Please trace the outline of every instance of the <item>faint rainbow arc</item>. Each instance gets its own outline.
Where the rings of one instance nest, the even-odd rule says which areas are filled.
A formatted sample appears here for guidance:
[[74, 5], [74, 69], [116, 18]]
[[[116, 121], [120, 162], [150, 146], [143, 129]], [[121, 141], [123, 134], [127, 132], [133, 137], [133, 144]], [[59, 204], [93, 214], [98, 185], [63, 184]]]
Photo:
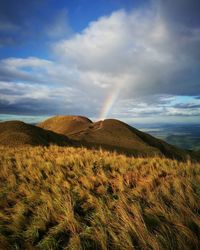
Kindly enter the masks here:
[[114, 105], [114, 104], [118, 98], [120, 94], [120, 92], [122, 88], [122, 83], [120, 82], [114, 87], [116, 88], [112, 91], [111, 92], [106, 99], [100, 113], [99, 119], [102, 120], [106, 119], [110, 111]]

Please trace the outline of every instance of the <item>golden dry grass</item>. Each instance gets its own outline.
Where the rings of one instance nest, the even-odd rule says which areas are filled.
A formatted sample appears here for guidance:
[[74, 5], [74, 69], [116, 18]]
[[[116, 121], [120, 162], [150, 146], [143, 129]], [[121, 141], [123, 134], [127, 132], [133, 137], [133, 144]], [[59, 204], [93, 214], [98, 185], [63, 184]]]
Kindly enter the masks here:
[[100, 249], [104, 250], [109, 249], [139, 249], [144, 250], [157, 249], [200, 249], [200, 165], [191, 162], [183, 163], [163, 158], [131, 158], [113, 153], [77, 148], [67, 148], [55, 146], [48, 147], [30, 147], [12, 148], [0, 147], [0, 249], [26, 249], [30, 250], [39, 249]]

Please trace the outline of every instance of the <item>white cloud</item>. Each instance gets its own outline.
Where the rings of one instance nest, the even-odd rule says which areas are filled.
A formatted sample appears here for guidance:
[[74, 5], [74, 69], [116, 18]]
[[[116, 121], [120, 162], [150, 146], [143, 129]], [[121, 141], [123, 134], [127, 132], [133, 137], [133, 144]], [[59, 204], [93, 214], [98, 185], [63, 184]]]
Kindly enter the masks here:
[[[192, 70], [198, 70], [199, 66], [195, 65], [194, 57], [196, 57], [197, 43], [200, 42], [199, 29], [189, 29], [190, 35], [182, 33], [176, 34], [170, 30], [165, 20], [160, 16], [158, 10], [140, 10], [129, 12], [123, 10], [117, 11], [108, 16], [103, 17], [96, 21], [90, 23], [88, 27], [80, 33], [76, 34], [69, 39], [58, 42], [55, 46], [55, 51], [58, 57], [62, 59], [62, 63], [69, 63], [78, 69], [83, 79], [87, 77], [91, 84], [97, 85], [110, 86], [115, 87], [116, 81], [116, 77], [119, 81], [123, 81], [123, 89], [129, 95], [133, 95], [138, 93], [143, 94], [161, 93], [168, 94], [189, 94], [194, 94], [194, 87], [197, 83], [197, 79], [190, 76], [185, 75]], [[188, 53], [186, 49], [188, 46], [192, 49], [192, 45], [196, 45], [195, 50]], [[189, 83], [192, 88], [187, 88]], [[176, 87], [174, 89], [174, 83], [176, 83]]]
[[[142, 98], [137, 98], [124, 100], [120, 100], [115, 106], [112, 110], [109, 115], [112, 117], [122, 117], [126, 119], [128, 117], [129, 119], [142, 118], [140, 117], [146, 118], [157, 117], [156, 122], [160, 121], [160, 117], [165, 117], [165, 122], [171, 119], [171, 117], [185, 117], [189, 117], [200, 116], [200, 100], [194, 97], [184, 96], [179, 96], [153, 95], [151, 96], [146, 96]], [[166, 116], [168, 118], [166, 121]]]
[[49, 86], [40, 84], [29, 84], [21, 82], [8, 82], [0, 81], [0, 99], [3, 100], [8, 101], [11, 103], [16, 103], [21, 100], [30, 98], [31, 99], [39, 100], [43, 100], [58, 99], [62, 100], [62, 98], [66, 99], [71, 102], [73, 102], [75, 98], [79, 97], [82, 93], [81, 92], [77, 90], [67, 86], [63, 87], [58, 87], [54, 86], [54, 87]]
[[10, 67], [15, 69], [20, 68], [27, 67], [44, 68], [49, 66], [53, 63], [51, 61], [43, 59], [40, 59], [35, 57], [21, 58], [16, 58], [12, 57], [10, 58], [4, 59], [0, 62], [6, 67]]
[[12, 58], [2, 59], [0, 62], [0, 80], [19, 81], [25, 81], [35, 83], [58, 84], [73, 85], [73, 82], [78, 78], [77, 74], [76, 69], [70, 68], [66, 65], [63, 65], [54, 61], [47, 60], [39, 58], [33, 57], [29, 57], [27, 58]]

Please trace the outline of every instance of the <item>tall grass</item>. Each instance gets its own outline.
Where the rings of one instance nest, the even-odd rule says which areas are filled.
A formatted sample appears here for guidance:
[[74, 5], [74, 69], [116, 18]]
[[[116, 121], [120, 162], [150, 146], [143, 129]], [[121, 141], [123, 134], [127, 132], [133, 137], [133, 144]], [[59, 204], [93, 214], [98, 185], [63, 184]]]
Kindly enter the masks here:
[[0, 249], [26, 249], [30, 250], [39, 249], [43, 250], [56, 249], [100, 249], [104, 250], [109, 249], [140, 249], [144, 250], [155, 249], [173, 249], [177, 250], [200, 249], [200, 165], [190, 162], [184, 163], [163, 158], [131, 158], [113, 153], [77, 148], [67, 148], [55, 146], [48, 147], [0, 148]]

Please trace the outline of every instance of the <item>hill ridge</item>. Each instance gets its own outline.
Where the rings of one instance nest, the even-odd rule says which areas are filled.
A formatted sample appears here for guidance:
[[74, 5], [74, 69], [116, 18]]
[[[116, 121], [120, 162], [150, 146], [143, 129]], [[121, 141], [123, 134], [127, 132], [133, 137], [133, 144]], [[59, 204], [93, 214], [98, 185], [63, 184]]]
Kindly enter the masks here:
[[39, 146], [39, 145], [43, 146], [47, 146], [51, 144], [54, 144], [62, 146], [66, 145], [70, 145], [72, 144], [68, 137], [64, 135], [58, 134], [52, 131], [45, 130], [39, 127], [33, 125], [27, 124], [21, 121], [13, 120], [15, 121], [12, 121], [0, 122], [0, 144], [6, 146], [15, 146], [26, 145]]
[[[135, 156], [152, 156], [157, 155], [169, 157], [169, 158], [182, 159], [186, 160], [189, 155], [189, 152], [175, 147], [165, 142], [139, 130], [119, 120], [115, 119], [107, 119], [93, 122], [89, 119], [85, 117], [73, 116], [56, 116], [38, 124], [38, 126], [44, 129], [49, 129], [67, 136], [72, 140], [78, 142], [84, 146], [91, 147], [101, 147], [107, 150], [114, 150]], [[80, 122], [76, 123], [76, 118]]]
[[183, 150], [171, 145], [164, 141], [156, 138], [133, 127], [117, 119], [109, 119], [93, 122], [85, 116], [71, 116], [58, 116], [52, 117], [40, 123], [36, 126], [19, 121], [14, 121], [0, 122], [0, 144], [6, 146], [23, 146], [27, 145], [38, 146], [48, 146], [51, 144], [55, 144], [61, 146], [66, 146], [70, 145], [76, 147], [96, 148], [97, 149], [101, 148], [110, 151], [114, 151], [131, 156], [140, 157], [150, 157], [157, 156], [180, 160], [186, 160], [190, 158], [196, 160], [200, 159], [198, 152]]

